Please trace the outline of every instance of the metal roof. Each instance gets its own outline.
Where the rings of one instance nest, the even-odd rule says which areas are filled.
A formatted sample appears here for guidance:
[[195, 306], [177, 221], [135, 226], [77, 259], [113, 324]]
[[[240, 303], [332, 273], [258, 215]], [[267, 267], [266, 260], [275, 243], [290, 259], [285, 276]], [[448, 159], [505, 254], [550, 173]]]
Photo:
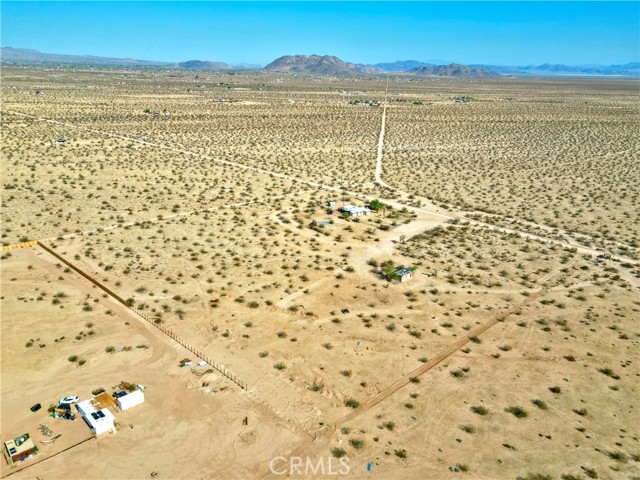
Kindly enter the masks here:
[[398, 268], [400, 269], [396, 269], [394, 273], [398, 275], [403, 276], [412, 273], [412, 270], [407, 268]]
[[367, 213], [371, 210], [367, 207], [350, 205], [346, 205], [342, 207], [341, 206], [340, 211], [347, 212], [351, 214], [363, 213]]

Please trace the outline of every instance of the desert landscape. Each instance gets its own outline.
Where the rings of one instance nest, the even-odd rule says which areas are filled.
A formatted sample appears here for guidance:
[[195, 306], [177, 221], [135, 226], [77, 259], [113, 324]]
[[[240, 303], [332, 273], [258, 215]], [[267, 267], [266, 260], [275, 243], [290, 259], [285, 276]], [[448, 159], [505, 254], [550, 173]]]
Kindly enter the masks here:
[[[630, 79], [564, 78], [455, 78], [392, 74], [324, 75], [271, 71], [191, 72], [173, 69], [50, 66], [2, 67], [2, 106], [1, 409], [0, 433], [3, 443], [27, 432], [39, 450], [31, 458], [13, 465], [2, 461], [1, 478], [209, 478], [214, 479], [315, 478], [319, 472], [288, 470], [291, 456], [322, 466], [326, 477], [422, 479], [640, 479], [640, 329], [640, 164], [638, 82]], [[83, 421], [52, 418], [48, 408], [68, 394], [88, 398], [97, 390], [116, 391], [124, 385], [144, 392], [145, 402], [129, 411], [114, 409], [116, 432], [94, 435]], [[51, 443], [41, 424], [61, 436]]]

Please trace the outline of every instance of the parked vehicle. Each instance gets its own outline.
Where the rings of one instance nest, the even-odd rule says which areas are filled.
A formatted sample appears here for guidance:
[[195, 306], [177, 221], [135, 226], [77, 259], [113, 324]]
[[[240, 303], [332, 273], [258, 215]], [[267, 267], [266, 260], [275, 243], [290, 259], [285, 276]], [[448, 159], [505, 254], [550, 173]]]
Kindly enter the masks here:
[[75, 395], [70, 395], [72, 396], [67, 396], [60, 399], [59, 404], [65, 404], [65, 403], [69, 404], [78, 403], [79, 399], [79, 396]]
[[41, 404], [39, 403], [36, 404], [30, 407], [30, 410], [33, 412], [35, 412], [41, 409]]

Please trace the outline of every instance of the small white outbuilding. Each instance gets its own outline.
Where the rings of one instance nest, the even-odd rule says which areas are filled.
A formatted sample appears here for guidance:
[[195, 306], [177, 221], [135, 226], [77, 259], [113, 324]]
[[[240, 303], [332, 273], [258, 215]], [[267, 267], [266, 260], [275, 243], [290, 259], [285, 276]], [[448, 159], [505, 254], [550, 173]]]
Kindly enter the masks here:
[[144, 403], [144, 394], [142, 390], [136, 390], [128, 394], [117, 398], [118, 407], [122, 411], [128, 410], [128, 409], [140, 404]]

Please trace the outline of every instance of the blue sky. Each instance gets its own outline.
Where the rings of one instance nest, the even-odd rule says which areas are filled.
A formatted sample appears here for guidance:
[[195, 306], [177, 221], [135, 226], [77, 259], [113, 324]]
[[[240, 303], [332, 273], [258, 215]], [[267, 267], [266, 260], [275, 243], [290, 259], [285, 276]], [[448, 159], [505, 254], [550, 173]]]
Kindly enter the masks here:
[[595, 63], [608, 64], [638, 61], [640, 56], [640, 2], [630, 2], [279, 2], [19, 2], [1, 1], [1, 46], [31, 48], [51, 53], [84, 54], [154, 60], [181, 61], [193, 59], [265, 64], [284, 54], [332, 54], [351, 62], [372, 63], [410, 59], [513, 65], [548, 63], [584, 64]]

